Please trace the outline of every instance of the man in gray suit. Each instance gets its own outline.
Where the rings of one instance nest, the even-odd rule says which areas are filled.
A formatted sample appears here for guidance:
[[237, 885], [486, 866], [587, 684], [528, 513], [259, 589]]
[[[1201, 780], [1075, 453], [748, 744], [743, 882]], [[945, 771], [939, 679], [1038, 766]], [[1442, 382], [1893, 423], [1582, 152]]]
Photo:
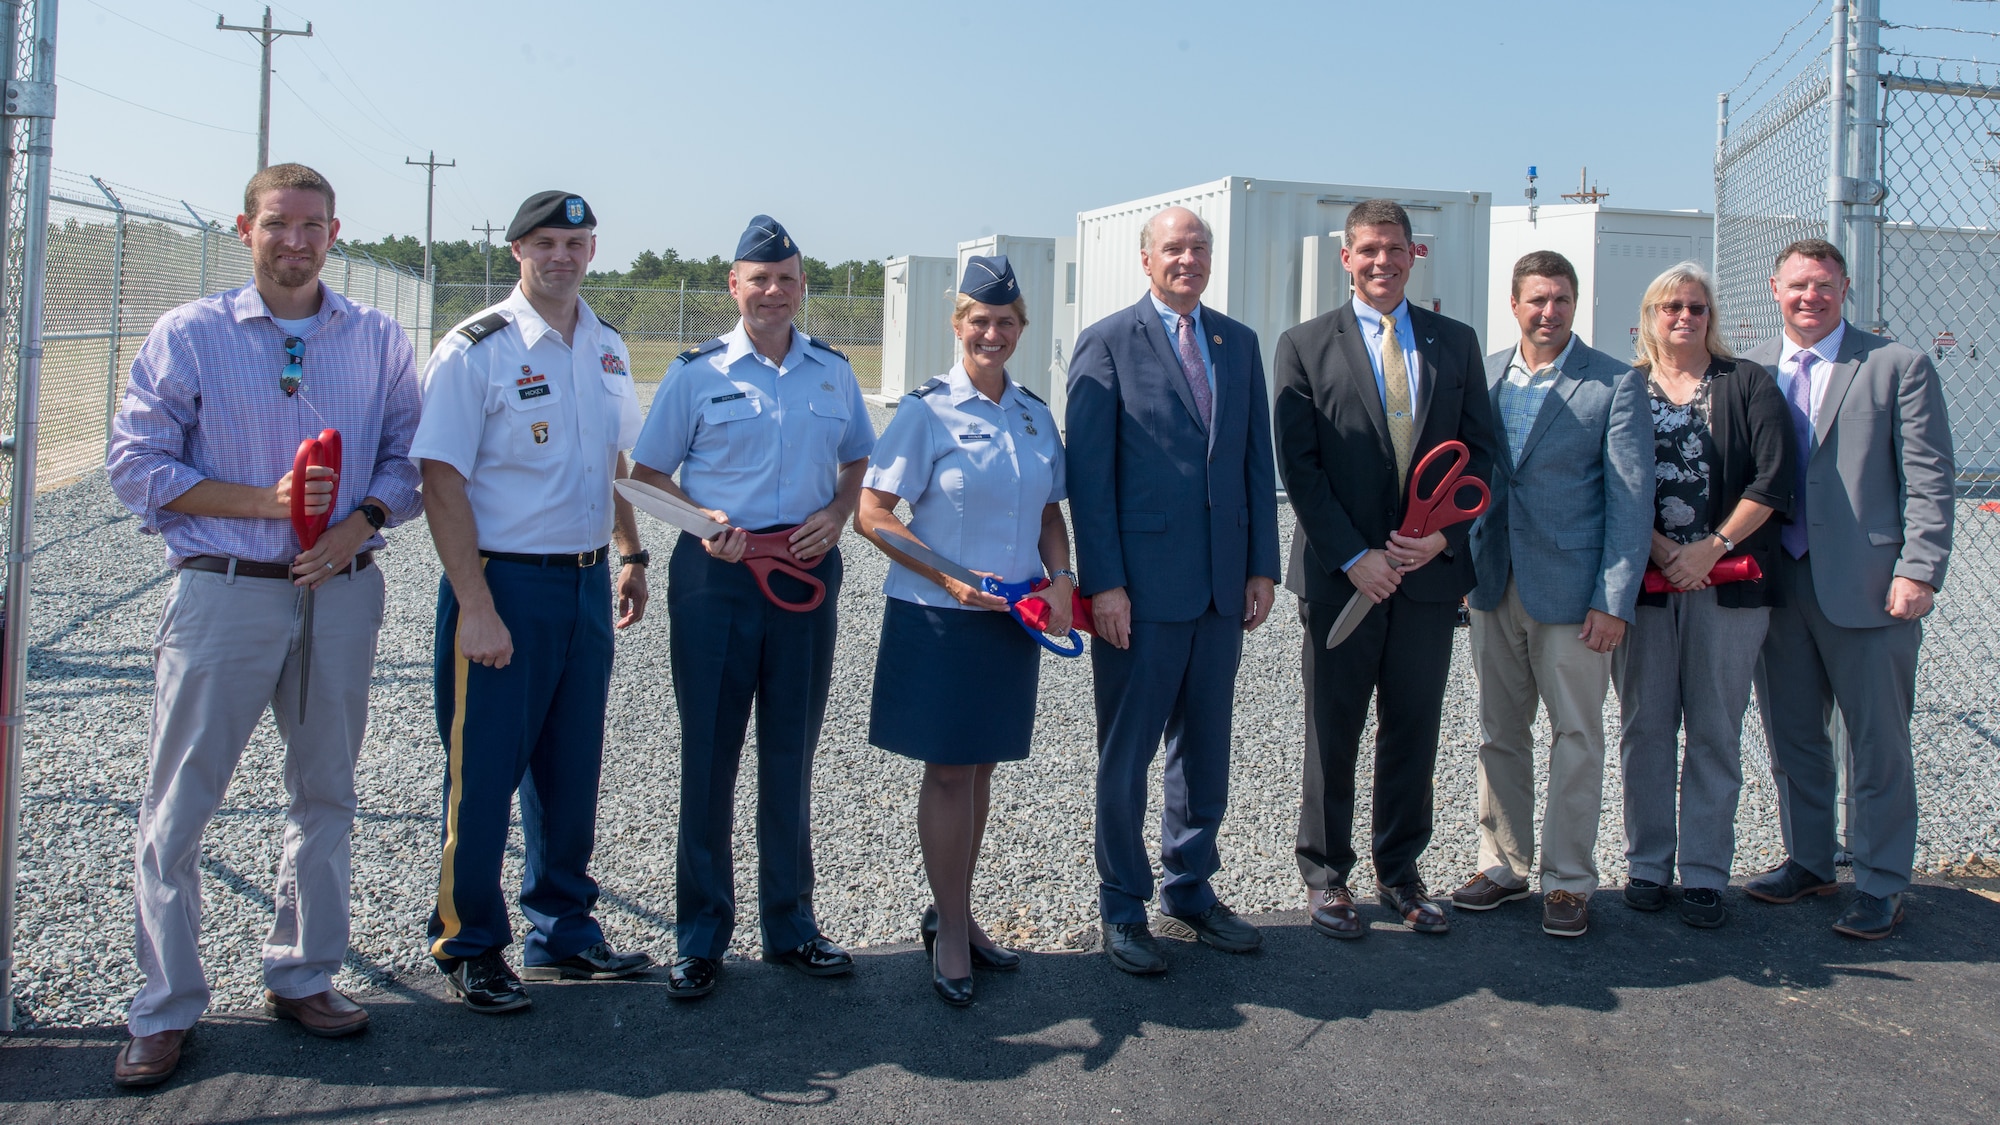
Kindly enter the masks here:
[[1834, 245], [1817, 239], [1795, 242], [1780, 253], [1771, 286], [1784, 322], [1783, 337], [1760, 346], [1746, 357], [1772, 370], [1790, 402], [1799, 457], [1792, 521], [1782, 529], [1774, 584], [1782, 599], [1773, 610], [1756, 681], [1778, 795], [1788, 860], [1745, 886], [1752, 898], [1786, 904], [1835, 891], [1836, 778], [1832, 729], [1836, 706], [1852, 745], [1850, 841], [1857, 895], [1832, 928], [1843, 935], [1872, 940], [1889, 936], [1902, 917], [1902, 898], [1913, 868], [1917, 821], [1910, 729], [1921, 625], [1945, 576], [1953, 528], [1953, 454], [1941, 383], [1927, 354], [1853, 328], [1840, 315], [1849, 284], [1844, 258]]
[[1470, 595], [1473, 664], [1479, 687], [1483, 739], [1479, 754], [1480, 871], [1452, 895], [1455, 908], [1483, 911], [1526, 896], [1536, 857], [1533, 724], [1539, 702], [1548, 709], [1552, 731], [1547, 804], [1542, 831], [1543, 931], [1558, 937], [1581, 937], [1588, 929], [1587, 899], [1599, 885], [1595, 854], [1606, 742], [1602, 712], [1610, 681], [1611, 654], [1633, 616], [1649, 551], [1653, 514], [1653, 430], [1644, 379], [1631, 365], [1584, 345], [1571, 330], [1578, 288], [1574, 266], [1560, 254], [1538, 250], [1519, 259], [1513, 271], [1511, 305], [1522, 331], [1519, 347], [1493, 352], [1486, 360], [1487, 386], [1506, 441], [1492, 478], [1493, 505], [1473, 529], [1470, 540], [1478, 583]]

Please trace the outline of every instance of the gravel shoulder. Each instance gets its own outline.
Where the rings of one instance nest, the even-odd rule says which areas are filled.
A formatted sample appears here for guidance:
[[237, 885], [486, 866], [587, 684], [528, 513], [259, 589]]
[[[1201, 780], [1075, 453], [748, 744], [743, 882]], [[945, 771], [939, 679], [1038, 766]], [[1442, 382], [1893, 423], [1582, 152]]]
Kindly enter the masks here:
[[[145, 758], [153, 633], [170, 581], [157, 540], [141, 535], [99, 474], [39, 498], [24, 787], [16, 978], [18, 1016], [29, 1028], [116, 1026], [139, 982], [132, 953], [132, 835]], [[432, 985], [422, 931], [435, 891], [442, 758], [431, 712], [430, 646], [438, 567], [422, 522], [393, 532], [382, 562], [390, 590], [359, 777], [361, 811], [354, 838], [353, 938], [341, 988], [382, 997]], [[914, 822], [919, 766], [865, 744], [884, 564], [879, 554], [849, 535], [836, 674], [813, 790], [818, 908], [825, 933], [846, 945], [872, 948], [912, 940], [925, 893]], [[998, 772], [976, 904], [996, 938], [1035, 951], [1088, 950], [1096, 941], [1095, 874], [1091, 850], [1094, 737], [1087, 662], [1045, 658], [1033, 756]], [[598, 914], [614, 944], [671, 955], [679, 732], [667, 676], [664, 590], [655, 586], [653, 614], [618, 639], [594, 872], [604, 888]], [[1270, 623], [1247, 639], [1238, 689], [1231, 808], [1222, 830], [1221, 895], [1244, 913], [1297, 910], [1303, 894], [1291, 852], [1299, 800], [1303, 730], [1299, 683], [1300, 628], [1293, 599], [1282, 592]], [[218, 1012], [252, 1008], [261, 992], [257, 952], [267, 925], [283, 827], [282, 749], [267, 718], [256, 733], [204, 844], [205, 948]], [[1919, 864], [1926, 869], [2000, 850], [2000, 726], [1990, 686], [1940, 678], [1927, 669], [1918, 700]], [[1423, 867], [1433, 887], [1447, 889], [1472, 872], [1476, 850], [1476, 694], [1461, 632], [1437, 773], [1438, 830]], [[1762, 871], [1782, 854], [1765, 750], [1754, 718], [1746, 728], [1737, 871]], [[755, 770], [744, 769], [737, 804], [738, 956], [755, 956]], [[1606, 780], [1598, 856], [1606, 886], [1623, 882], [1620, 786], [1614, 751]], [[669, 532], [650, 522], [643, 533], [660, 555]], [[518, 835], [505, 878], [518, 887]], [[1355, 889], [1372, 892], [1365, 863]], [[1369, 831], [1364, 801], [1356, 838]]]

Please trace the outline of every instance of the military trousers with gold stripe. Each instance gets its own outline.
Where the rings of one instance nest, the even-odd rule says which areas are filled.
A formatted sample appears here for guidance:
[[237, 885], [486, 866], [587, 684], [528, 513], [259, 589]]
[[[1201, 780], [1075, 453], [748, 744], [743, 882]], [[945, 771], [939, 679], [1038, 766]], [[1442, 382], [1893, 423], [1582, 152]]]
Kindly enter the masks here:
[[440, 875], [437, 900], [429, 924], [432, 956], [447, 965], [512, 943], [511, 919], [501, 880], [513, 795], [519, 791], [525, 867], [519, 902], [532, 928], [524, 943], [521, 963], [534, 966], [563, 960], [604, 939], [592, 912], [599, 889], [587, 871], [593, 848], [606, 705], [613, 654], [613, 609], [608, 562], [582, 568], [486, 559], [485, 578], [514, 647], [511, 661], [499, 670], [466, 661], [456, 643], [459, 607], [448, 578], [440, 582], [434, 648], [436, 719], [446, 754]]

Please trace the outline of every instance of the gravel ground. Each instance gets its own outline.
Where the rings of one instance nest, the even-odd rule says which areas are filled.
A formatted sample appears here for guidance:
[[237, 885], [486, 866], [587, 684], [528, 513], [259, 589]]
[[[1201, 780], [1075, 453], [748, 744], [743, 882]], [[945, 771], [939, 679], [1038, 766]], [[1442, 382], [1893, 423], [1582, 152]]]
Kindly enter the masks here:
[[[132, 840], [146, 749], [151, 637], [170, 582], [157, 540], [143, 537], [100, 475], [40, 497], [24, 785], [16, 979], [19, 1015], [28, 1026], [117, 1024], [139, 983], [132, 947]], [[361, 813], [354, 833], [353, 941], [340, 988], [397, 988], [397, 978], [432, 972], [422, 933], [435, 890], [441, 761], [431, 710], [430, 649], [438, 566], [422, 523], [393, 532], [382, 560], [390, 591], [359, 778]], [[822, 928], [836, 941], [855, 946], [914, 940], [916, 914], [927, 900], [914, 827], [919, 766], [865, 744], [884, 561], [851, 535], [835, 681], [815, 777], [815, 835]], [[997, 939], [1042, 950], [1089, 948], [1097, 940], [1092, 852], [1093, 725], [1087, 662], [1045, 658], [1034, 756], [998, 773], [977, 897], [981, 919]], [[653, 589], [658, 612], [621, 637], [612, 691], [595, 872], [604, 889], [598, 915], [614, 944], [671, 955], [678, 782], [677, 727], [667, 673], [664, 589]], [[1223, 827], [1220, 894], [1244, 912], [1297, 909], [1303, 896], [1292, 852], [1301, 777], [1300, 628], [1293, 599], [1282, 591], [1272, 621], [1247, 639], [1239, 683], [1231, 810]], [[204, 845], [205, 948], [218, 1011], [251, 1007], [260, 997], [259, 944], [268, 925], [283, 824], [282, 749], [268, 720], [257, 731]], [[2000, 739], [1990, 675], [1947, 678], [1926, 668], [1917, 715], [1921, 868], [2000, 848]], [[1438, 832], [1423, 865], [1433, 886], [1447, 889], [1474, 869], [1477, 713], [1464, 633], [1459, 634], [1437, 775]], [[1762, 871], [1782, 854], [1765, 751], [1754, 719], [1746, 729], [1738, 872]], [[754, 771], [745, 769], [738, 797], [737, 882], [742, 911], [734, 954], [755, 956]], [[1606, 885], [1623, 882], [1620, 786], [1614, 751], [1607, 778], [1598, 856]], [[1958, 633], [1991, 650], [1991, 592], [1973, 589], [1976, 607], [1946, 599], [1943, 613], [1971, 623]], [[642, 533], [661, 555], [668, 532], [649, 520]], [[518, 835], [506, 879], [518, 887]], [[1373, 891], [1365, 861], [1355, 890]], [[1291, 513], [1281, 506], [1281, 532], [1289, 542]], [[1366, 841], [1366, 801], [1355, 832]]]

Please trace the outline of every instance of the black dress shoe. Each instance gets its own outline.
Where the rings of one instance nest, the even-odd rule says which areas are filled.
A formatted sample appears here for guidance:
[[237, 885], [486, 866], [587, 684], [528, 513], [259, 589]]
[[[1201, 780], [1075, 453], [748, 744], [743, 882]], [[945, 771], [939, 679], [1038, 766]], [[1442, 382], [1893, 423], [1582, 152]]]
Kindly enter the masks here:
[[835, 976], [851, 972], [854, 966], [852, 955], [820, 934], [811, 939], [793, 949], [765, 953], [762, 959], [771, 964], [788, 965], [811, 976]]
[[1900, 892], [1881, 898], [1858, 891], [1847, 909], [1832, 926], [1834, 931], [1845, 936], [1865, 940], [1879, 940], [1891, 936], [1896, 925], [1904, 920], [1902, 906], [1904, 895]]
[[1634, 877], [1629, 879], [1623, 891], [1623, 898], [1631, 908], [1644, 912], [1654, 912], [1663, 909], [1667, 902], [1667, 889], [1663, 884], [1640, 878]]
[[1115, 967], [1125, 972], [1137, 975], [1151, 975], [1165, 972], [1168, 966], [1163, 950], [1145, 922], [1124, 924], [1104, 923], [1103, 931], [1105, 952]]
[[932, 961], [934, 991], [944, 1002], [955, 1007], [963, 1007], [973, 1003], [973, 978], [969, 975], [959, 978], [947, 978], [936, 967], [935, 955]]
[[1218, 902], [1203, 912], [1193, 915], [1162, 914], [1161, 933], [1165, 936], [1185, 941], [1199, 940], [1225, 952], [1237, 954], [1252, 952], [1261, 947], [1262, 937], [1257, 928], [1241, 919], [1225, 904]]
[[572, 956], [552, 964], [524, 966], [520, 973], [522, 979], [539, 981], [562, 980], [615, 980], [637, 975], [652, 967], [654, 961], [649, 954], [642, 952], [617, 953], [607, 942], [600, 942]]
[[719, 960], [694, 956], [681, 956], [670, 966], [666, 986], [667, 994], [674, 999], [689, 1000], [708, 995], [714, 989], [720, 966]]
[[1378, 885], [1378, 901], [1393, 912], [1413, 930], [1422, 933], [1444, 934], [1450, 930], [1450, 923], [1443, 909], [1432, 900], [1422, 882], [1418, 881], [1397, 886]]
[[1836, 881], [1822, 879], [1788, 857], [1784, 862], [1745, 884], [1745, 892], [1754, 899], [1773, 904], [1791, 904], [1809, 896], [1833, 894], [1837, 887]]
[[[972, 966], [975, 970], [994, 971], [1012, 971], [1018, 969], [1022, 961], [1020, 954], [1006, 948], [997, 946], [984, 947], [971, 943], [970, 948]], [[927, 956], [932, 954], [940, 923], [935, 905], [926, 907], [920, 922], [920, 931]]]
[[448, 970], [441, 964], [447, 992], [461, 1001], [468, 1010], [484, 1014], [498, 1014], [523, 1009], [531, 1005], [531, 1000], [520, 980], [509, 966], [500, 950], [494, 949], [468, 959], [461, 959]]

